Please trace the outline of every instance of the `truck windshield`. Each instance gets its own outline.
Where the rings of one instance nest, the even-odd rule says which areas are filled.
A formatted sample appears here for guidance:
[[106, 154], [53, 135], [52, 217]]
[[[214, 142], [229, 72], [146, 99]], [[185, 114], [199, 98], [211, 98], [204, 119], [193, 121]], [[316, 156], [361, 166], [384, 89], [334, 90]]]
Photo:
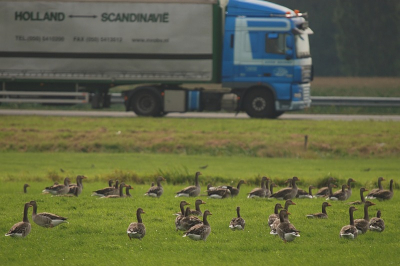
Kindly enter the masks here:
[[308, 34], [304, 33], [303, 34], [295, 35], [296, 50], [297, 58], [301, 58], [310, 57], [310, 50]]

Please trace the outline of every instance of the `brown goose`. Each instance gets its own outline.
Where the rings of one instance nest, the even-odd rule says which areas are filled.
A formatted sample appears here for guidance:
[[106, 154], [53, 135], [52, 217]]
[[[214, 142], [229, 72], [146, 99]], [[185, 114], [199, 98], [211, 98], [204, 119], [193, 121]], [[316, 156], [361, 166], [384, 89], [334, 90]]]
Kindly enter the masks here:
[[119, 186], [119, 194], [117, 195], [113, 195], [115, 194], [107, 195], [100, 198], [120, 198], [124, 197], [123, 192], [123, 188], [128, 186], [126, 184], [122, 182]]
[[23, 189], [24, 193], [27, 193], [27, 187], [31, 187], [30, 186], [29, 184], [24, 184]]
[[49, 193], [53, 195], [63, 195], [68, 193], [69, 192], [69, 188], [70, 180], [67, 176], [64, 180], [64, 184], [62, 186], [61, 184], [50, 186], [52, 187], [47, 187], [41, 192], [45, 193]]
[[354, 224], [353, 212], [357, 210], [354, 206], [349, 207], [350, 224], [348, 225], [343, 226], [340, 231], [340, 237], [342, 238], [346, 238], [353, 239], [357, 237], [358, 233], [358, 231]]
[[391, 179], [390, 182], [390, 189], [388, 190], [383, 189], [376, 192], [369, 197], [369, 199], [387, 200], [388, 200], [392, 198], [393, 196], [393, 179]]
[[[92, 196], [97, 196], [102, 197], [110, 195], [115, 195], [116, 190], [117, 192], [116, 196], [117, 194], [118, 196], [119, 189], [118, 191], [119, 186], [119, 182], [117, 179], [114, 186], [105, 187], [105, 188], [94, 191], [93, 192]], [[110, 184], [111, 179], [109, 182], [109, 186]]]
[[192, 216], [191, 214], [190, 207], [187, 207], [185, 213], [185, 217], [182, 218], [180, 222], [180, 230], [184, 230], [184, 231], [188, 230], [192, 227], [198, 224], [201, 224], [202, 222], [203, 221], [196, 216]]
[[329, 177], [328, 182], [326, 187], [321, 187], [315, 195], [315, 197], [324, 197], [329, 196], [329, 184], [335, 181], [335, 178], [331, 177]]
[[369, 201], [366, 201], [364, 205], [364, 218], [362, 219], [357, 219], [354, 221], [354, 225], [355, 225], [358, 231], [358, 234], [363, 234], [367, 232], [369, 228], [369, 220], [368, 207], [375, 205], [377, 205]]
[[381, 212], [379, 209], [377, 212], [377, 217], [373, 217], [370, 221], [369, 224], [369, 228], [371, 231], [375, 231], [380, 232], [384, 231], [385, 227], [385, 225], [384, 221], [381, 217]]
[[[275, 235], [277, 235], [277, 231], [276, 231], [278, 226], [280, 222], [279, 215], [278, 216], [270, 226], [271, 229], [270, 234]], [[285, 202], [284, 208], [287, 212], [290, 205], [297, 205], [291, 200], [289, 199], [285, 201]], [[289, 222], [289, 220], [287, 215], [285, 215], [285, 220]]]
[[316, 188], [315, 187], [311, 185], [310, 184], [308, 192], [302, 189], [298, 189], [298, 191], [296, 197], [297, 198], [314, 198], [314, 197], [312, 193], [312, 189]]
[[270, 195], [274, 194], [273, 193], [273, 188], [278, 186], [273, 182], [271, 182], [270, 187], [269, 191], [270, 189]]
[[239, 194], [241, 185], [247, 183], [243, 180], [240, 180], [238, 183], [238, 184], [236, 188], [231, 186], [221, 186], [218, 188], [229, 188], [232, 197], [236, 197]]
[[39, 213], [37, 213], [37, 205], [36, 201], [30, 201], [30, 204], [33, 208], [32, 218], [35, 223], [40, 226], [48, 228], [52, 228], [62, 223], [68, 223], [67, 218], [54, 214], [45, 212]]
[[364, 192], [367, 191], [369, 191], [363, 187], [360, 188], [360, 193], [361, 201], [356, 201], [348, 203], [351, 205], [360, 205], [365, 203], [365, 199], [363, 195]]
[[292, 178], [292, 187], [290, 187], [284, 188], [275, 193], [270, 196], [271, 198], [275, 198], [280, 200], [284, 200], [291, 199], [295, 198], [297, 194], [298, 188], [296, 184], [297, 181], [301, 181], [297, 178], [296, 176]]
[[229, 228], [233, 230], [244, 230], [245, 225], [245, 221], [240, 215], [240, 208], [239, 205], [236, 209], [237, 213], [237, 217], [233, 218], [230, 222]]
[[255, 188], [248, 194], [247, 198], [265, 198], [267, 194], [266, 182], [270, 179], [264, 176], [261, 180], [261, 187]]
[[213, 190], [207, 190], [208, 197], [210, 198], [219, 199], [223, 199], [229, 197], [231, 197], [231, 192], [229, 188], [220, 188], [218, 187]]
[[206, 241], [206, 240], [209, 235], [211, 231], [211, 228], [209, 222], [208, 224], [207, 216], [213, 214], [208, 210], [206, 210], [203, 215], [203, 223], [195, 225], [188, 230], [187, 230], [183, 236], [184, 237], [188, 236], [190, 238], [193, 240], [202, 240]]
[[191, 205], [185, 201], [181, 201], [180, 203], [180, 207], [181, 213], [176, 217], [175, 222], [176, 231], [180, 230], [184, 230], [181, 226], [181, 220], [185, 217], [185, 213], [184, 206], [189, 205]]
[[206, 204], [206, 202], [202, 201], [204, 200], [198, 199], [195, 202], [195, 210], [191, 210], [191, 215], [202, 216], [202, 211], [200, 209], [200, 205], [202, 204]]
[[135, 238], [140, 240], [145, 236], [146, 230], [145, 226], [142, 221], [141, 214], [145, 214], [144, 210], [142, 208], [138, 208], [136, 212], [137, 220], [137, 222], [131, 222], [127, 229], [127, 233], [130, 240], [132, 240], [132, 238]]
[[200, 186], [198, 180], [200, 174], [201, 176], [201, 172], [196, 172], [195, 177], [195, 186], [189, 186], [177, 192], [175, 197], [197, 197], [200, 193]]
[[342, 201], [346, 200], [346, 187], [349, 187], [345, 184], [343, 184], [341, 190], [337, 191], [328, 197], [326, 200], [332, 200], [336, 201], [338, 200]]
[[19, 222], [13, 225], [9, 231], [5, 234], [5, 236], [18, 237], [22, 237], [22, 238], [26, 236], [30, 233], [31, 229], [31, 225], [28, 219], [28, 215], [27, 217], [28, 212], [28, 208], [31, 206], [29, 202], [27, 202], [26, 204], [25, 202], [24, 208], [23, 221], [21, 222]]
[[155, 197], [159, 198], [163, 193], [163, 188], [161, 184], [161, 181], [165, 181], [165, 179], [161, 176], [160, 175], [157, 179], [157, 186], [153, 186], [149, 188], [149, 189], [144, 195], [146, 196]]
[[366, 199], [371, 199], [369, 198], [370, 194], [372, 195], [380, 190], [383, 190], [382, 184], [383, 183], [381, 182], [386, 180], [382, 177], [379, 177], [378, 180], [378, 188], [372, 189], [368, 195], [367, 193]]
[[274, 212], [273, 214], [269, 215], [268, 220], [268, 225], [271, 229], [271, 227], [275, 220], [279, 218], [279, 209], [282, 209], [283, 208], [281, 204], [279, 203], [278, 203], [275, 205]]
[[354, 179], [350, 178], [349, 178], [347, 182], [347, 185], [348, 189], [344, 192], [346, 192], [345, 195], [345, 200], [346, 200], [350, 198], [352, 194], [351, 183], [353, 182], [357, 182]]
[[300, 231], [297, 230], [289, 221], [284, 218], [291, 214], [284, 209], [280, 211], [279, 216], [280, 222], [277, 228], [277, 233], [282, 240], [286, 243], [286, 242], [290, 242], [294, 240], [298, 237], [300, 237]]
[[[82, 180], [88, 178], [79, 174], [76, 178], [76, 184], [71, 184], [69, 185], [69, 189], [68, 194], [73, 194], [77, 193], [79, 197], [80, 193], [81, 194], [83, 187]], [[77, 190], [77, 192], [74, 191]]]
[[132, 196], [129, 191], [130, 189], [134, 189], [133, 188], [131, 185], [127, 185], [125, 188], [125, 195], [122, 196], [127, 197], [132, 197]]
[[322, 211], [321, 213], [317, 213], [311, 214], [306, 215], [307, 218], [319, 218], [324, 219], [328, 218], [328, 216], [326, 211], [326, 207], [331, 206], [332, 206], [331, 204], [327, 202], [323, 202], [322, 205]]

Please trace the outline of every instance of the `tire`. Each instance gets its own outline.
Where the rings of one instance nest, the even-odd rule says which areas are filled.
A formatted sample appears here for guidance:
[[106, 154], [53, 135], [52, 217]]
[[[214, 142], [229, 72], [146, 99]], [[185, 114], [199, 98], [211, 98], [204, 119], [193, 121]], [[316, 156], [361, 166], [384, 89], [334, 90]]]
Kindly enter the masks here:
[[132, 108], [135, 113], [139, 116], [162, 116], [162, 114], [161, 97], [157, 95], [157, 90], [147, 89], [137, 92], [134, 96], [133, 94], [132, 103]]
[[274, 98], [271, 92], [264, 89], [256, 89], [251, 91], [246, 95], [244, 104], [244, 108], [246, 112], [250, 117], [259, 118], [276, 118], [284, 112], [276, 112], [275, 107]]

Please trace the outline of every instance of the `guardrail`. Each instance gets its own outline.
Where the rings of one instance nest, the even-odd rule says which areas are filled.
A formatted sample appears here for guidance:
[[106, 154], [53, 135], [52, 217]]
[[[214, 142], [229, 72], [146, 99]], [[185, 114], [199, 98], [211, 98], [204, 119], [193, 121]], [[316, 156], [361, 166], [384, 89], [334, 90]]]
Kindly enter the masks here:
[[310, 98], [312, 101], [311, 106], [339, 106], [360, 107], [400, 107], [400, 97], [349, 97], [327, 96], [314, 96]]

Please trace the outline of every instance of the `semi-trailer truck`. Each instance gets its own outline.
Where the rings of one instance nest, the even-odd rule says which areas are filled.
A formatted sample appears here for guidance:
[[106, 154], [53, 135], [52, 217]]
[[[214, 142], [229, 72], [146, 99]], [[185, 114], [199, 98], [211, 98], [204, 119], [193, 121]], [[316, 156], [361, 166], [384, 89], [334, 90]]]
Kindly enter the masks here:
[[[313, 33], [304, 14], [270, 2], [258, 0], [95, 0], [63, 0], [59, 1], [35, 0], [0, 0], [0, 35], [0, 77], [3, 91], [85, 91], [94, 93], [105, 107], [109, 104], [108, 89], [120, 85], [133, 85], [122, 93], [126, 109], [142, 116], [161, 116], [171, 112], [204, 111], [218, 111], [228, 103], [228, 107], [238, 112], [245, 111], [250, 117], [275, 118], [287, 111], [304, 109], [310, 106], [310, 83], [314, 77], [308, 35]], [[208, 89], [216, 84], [218, 89]]]

